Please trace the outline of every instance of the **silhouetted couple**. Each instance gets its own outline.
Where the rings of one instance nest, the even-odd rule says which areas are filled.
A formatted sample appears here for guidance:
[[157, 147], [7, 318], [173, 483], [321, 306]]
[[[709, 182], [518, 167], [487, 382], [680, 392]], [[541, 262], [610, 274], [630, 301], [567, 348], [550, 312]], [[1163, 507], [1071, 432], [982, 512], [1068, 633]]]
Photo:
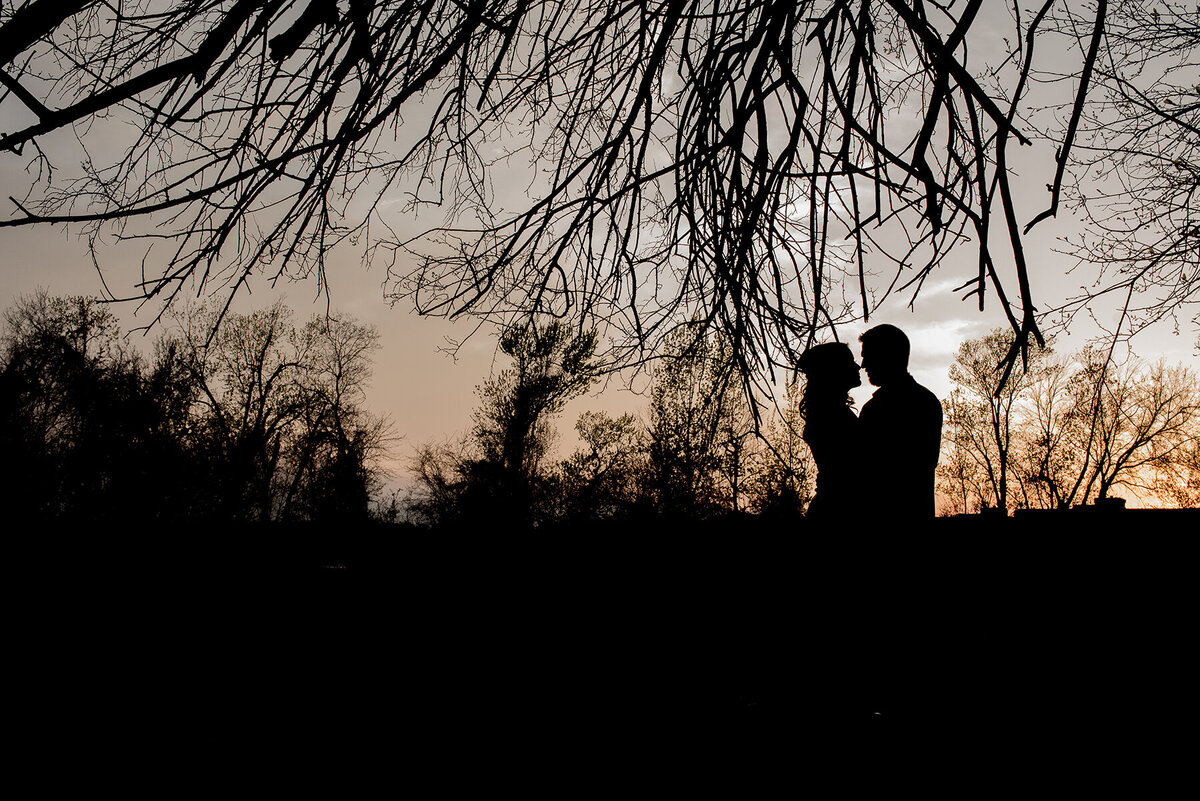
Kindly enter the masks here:
[[916, 382], [908, 371], [910, 345], [907, 336], [893, 325], [879, 325], [860, 335], [862, 366], [871, 384], [878, 388], [856, 417], [849, 391], [861, 385], [860, 370], [849, 347], [843, 343], [821, 344], [808, 349], [796, 363], [806, 377], [804, 438], [814, 457], [818, 469], [816, 492], [806, 516], [814, 520], [829, 523], [849, 523], [873, 519], [888, 526], [934, 518], [934, 475], [940, 448], [942, 409], [936, 395]]

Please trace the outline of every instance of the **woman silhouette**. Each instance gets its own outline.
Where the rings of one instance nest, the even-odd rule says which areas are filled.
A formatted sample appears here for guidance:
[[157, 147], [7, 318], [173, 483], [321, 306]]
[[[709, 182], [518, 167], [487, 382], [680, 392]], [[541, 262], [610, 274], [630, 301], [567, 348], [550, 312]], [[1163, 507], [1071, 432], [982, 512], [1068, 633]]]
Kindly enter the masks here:
[[811, 347], [797, 360], [797, 368], [806, 375], [806, 385], [803, 401], [805, 424], [802, 439], [808, 444], [817, 465], [816, 492], [805, 516], [820, 521], [843, 521], [851, 518], [857, 499], [856, 479], [861, 457], [859, 445], [859, 421], [852, 408], [853, 400], [848, 394], [850, 389], [861, 385], [859, 368], [849, 347], [843, 343], [827, 343]]

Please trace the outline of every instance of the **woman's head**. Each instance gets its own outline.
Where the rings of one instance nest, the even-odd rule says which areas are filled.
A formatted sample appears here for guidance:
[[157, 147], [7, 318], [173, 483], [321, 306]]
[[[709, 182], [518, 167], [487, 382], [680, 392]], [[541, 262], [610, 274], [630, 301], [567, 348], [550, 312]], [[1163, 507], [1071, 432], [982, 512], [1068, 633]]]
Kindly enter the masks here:
[[834, 393], [844, 393], [853, 388], [861, 385], [859, 366], [855, 361], [852, 351], [846, 344], [835, 342], [816, 345], [808, 349], [797, 361], [797, 368], [805, 374], [809, 391], [819, 390]]

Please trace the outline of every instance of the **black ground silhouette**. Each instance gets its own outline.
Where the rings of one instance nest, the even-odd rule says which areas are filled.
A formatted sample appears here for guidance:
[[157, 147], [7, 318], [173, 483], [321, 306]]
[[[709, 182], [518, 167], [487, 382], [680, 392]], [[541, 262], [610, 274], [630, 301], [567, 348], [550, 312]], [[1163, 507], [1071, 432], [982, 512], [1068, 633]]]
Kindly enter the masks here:
[[83, 548], [74, 538], [27, 564], [28, 608], [13, 639], [29, 736], [105, 743], [115, 720], [139, 734], [127, 742], [145, 760], [189, 759], [202, 752], [221, 764], [277, 752], [306, 756], [313, 766], [338, 758], [401, 760], [415, 766], [503, 764], [509, 775], [543, 776], [547, 765], [624, 766], [676, 752], [742, 758], [795, 779], [842, 759], [857, 778], [903, 768], [910, 775], [973, 763], [978, 778], [1038, 766], [1068, 773], [1078, 760], [1154, 758], [1159, 774], [1193, 743], [1177, 734], [1196, 709], [1194, 637], [1198, 512], [1080, 512], [939, 520], [928, 532], [885, 538], [773, 526], [749, 519], [675, 528], [660, 525], [484, 536], [380, 528], [338, 533], [297, 529], [109, 535]]

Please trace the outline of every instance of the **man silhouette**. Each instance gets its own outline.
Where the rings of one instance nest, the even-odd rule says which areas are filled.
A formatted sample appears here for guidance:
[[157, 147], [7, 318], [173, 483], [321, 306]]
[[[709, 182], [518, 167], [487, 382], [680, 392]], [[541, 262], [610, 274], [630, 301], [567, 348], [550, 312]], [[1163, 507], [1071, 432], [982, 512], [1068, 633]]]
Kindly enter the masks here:
[[939, 455], [942, 420], [942, 404], [931, 391], [917, 383], [908, 371], [910, 345], [907, 336], [897, 327], [885, 324], [874, 327], [861, 335], [861, 366], [872, 385], [879, 387], [860, 412], [860, 432], [867, 457], [865, 491], [871, 499], [871, 511], [884, 520], [898, 522], [932, 519], [935, 513], [934, 496], [935, 470]]

